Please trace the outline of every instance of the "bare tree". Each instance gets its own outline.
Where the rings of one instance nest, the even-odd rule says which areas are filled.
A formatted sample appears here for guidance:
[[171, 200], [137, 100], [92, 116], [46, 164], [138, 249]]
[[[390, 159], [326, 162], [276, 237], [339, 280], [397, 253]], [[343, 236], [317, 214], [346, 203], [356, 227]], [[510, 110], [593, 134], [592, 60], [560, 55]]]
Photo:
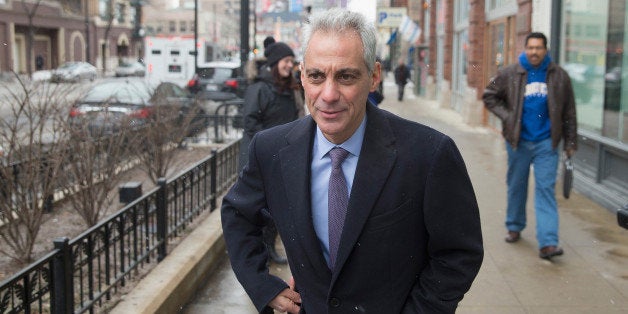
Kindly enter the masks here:
[[156, 107], [153, 122], [148, 126], [142, 130], [142, 145], [137, 145], [138, 151], [137, 151], [142, 167], [152, 181], [155, 185], [160, 177], [167, 177], [168, 171], [172, 165], [176, 153], [175, 149], [184, 145], [184, 140], [188, 137], [193, 135], [203, 130], [207, 125], [207, 118], [202, 110], [196, 106], [180, 106], [177, 104], [172, 103], [165, 105]]
[[30, 262], [37, 235], [43, 222], [43, 218], [47, 209], [51, 209], [54, 194], [58, 186], [57, 179], [60, 166], [67, 153], [60, 140], [63, 136], [63, 130], [55, 117], [62, 115], [64, 101], [70, 90], [61, 85], [42, 83], [26, 83], [18, 79], [18, 86], [4, 85], [0, 92], [3, 112], [0, 121], [0, 143], [4, 151], [0, 166], [0, 235], [3, 243], [0, 247], [0, 252], [22, 263]]
[[112, 136], [93, 137], [84, 135], [88, 132], [84, 127], [67, 125], [72, 139], [68, 143], [68, 149], [74, 152], [81, 152], [68, 157], [63, 173], [65, 191], [73, 208], [80, 216], [88, 227], [95, 225], [104, 216], [114, 203], [115, 197], [112, 192], [120, 181], [120, 173], [125, 170], [125, 166], [129, 161], [129, 138], [132, 134], [124, 129]]

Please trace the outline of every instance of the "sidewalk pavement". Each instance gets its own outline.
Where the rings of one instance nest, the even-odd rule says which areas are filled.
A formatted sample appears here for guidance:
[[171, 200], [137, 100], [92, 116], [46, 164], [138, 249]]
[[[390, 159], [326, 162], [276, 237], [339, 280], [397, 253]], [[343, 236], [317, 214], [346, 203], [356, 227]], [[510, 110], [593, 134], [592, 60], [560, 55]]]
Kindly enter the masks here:
[[[506, 231], [504, 225], [506, 198], [505, 174], [506, 170], [506, 158], [505, 145], [500, 134], [483, 127], [469, 127], [456, 112], [438, 107], [437, 102], [415, 97], [408, 89], [402, 102], [396, 101], [396, 87], [389, 81], [385, 81], [385, 99], [381, 107], [404, 117], [430, 126], [452, 137], [457, 144], [465, 160], [479, 203], [484, 239], [485, 255], [482, 267], [470, 290], [460, 304], [457, 313], [628, 313], [628, 232], [617, 225], [615, 214], [600, 206], [575, 191], [567, 201], [558, 195], [560, 218], [560, 242], [566, 254], [551, 261], [540, 259], [534, 230], [535, 225], [532, 192], [528, 200], [528, 228], [523, 231], [521, 241], [512, 245], [504, 241]], [[202, 282], [195, 295], [181, 311], [188, 314], [203, 313], [256, 313], [254, 308], [233, 274], [227, 260], [223, 259], [214, 271], [206, 279], [204, 273], [196, 276]], [[272, 265], [272, 271], [285, 279], [290, 278], [289, 270], [284, 266]], [[136, 313], [148, 313], [152, 311], [136, 307], [131, 309]], [[158, 298], [157, 287], [150, 285], [153, 297]], [[155, 302], [135, 299], [137, 304]], [[210, 218], [215, 220], [219, 213], [215, 211]], [[175, 256], [174, 251], [162, 264]], [[135, 289], [131, 294], [138, 294], [140, 289]], [[161, 276], [153, 271], [150, 276]], [[533, 178], [529, 189], [533, 191]]]

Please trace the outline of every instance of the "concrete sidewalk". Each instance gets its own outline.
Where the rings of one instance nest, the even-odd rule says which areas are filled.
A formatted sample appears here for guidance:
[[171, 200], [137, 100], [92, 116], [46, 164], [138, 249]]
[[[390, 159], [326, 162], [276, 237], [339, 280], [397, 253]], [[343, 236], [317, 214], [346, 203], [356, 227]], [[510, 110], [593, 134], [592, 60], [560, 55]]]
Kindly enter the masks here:
[[[506, 158], [505, 145], [500, 135], [486, 128], [472, 128], [463, 123], [459, 115], [453, 111], [439, 108], [435, 102], [417, 98], [408, 89], [403, 103], [396, 100], [396, 87], [386, 80], [384, 101], [380, 107], [404, 117], [430, 126], [452, 137], [460, 149], [467, 165], [480, 207], [485, 249], [485, 256], [482, 268], [471, 289], [460, 304], [457, 313], [628, 313], [628, 230], [621, 229], [617, 224], [615, 215], [574, 191], [569, 201], [558, 196], [560, 216], [560, 238], [565, 254], [551, 262], [538, 258], [532, 194], [528, 202], [528, 228], [523, 231], [522, 240], [515, 244], [504, 243], [505, 230], [504, 222], [506, 199], [505, 175], [506, 171]], [[199, 273], [195, 276], [202, 283], [190, 301], [181, 311], [185, 313], [255, 313], [253, 306], [234, 276], [227, 261], [215, 259], [218, 268], [207, 278]], [[158, 303], [172, 293], [172, 289], [161, 289], [158, 282], [170, 282], [165, 274], [153, 271], [151, 284], [134, 289], [117, 308], [119, 313], [140, 313], [161, 312], [159, 307], [149, 308], [145, 305]], [[178, 247], [162, 263], [162, 269], [181, 268], [177, 256], [189, 255], [202, 256], [206, 252], [178, 253]], [[272, 271], [284, 278], [290, 277], [287, 267], [272, 265]], [[210, 216], [215, 231], [217, 211]], [[179, 296], [177, 301], [186, 302], [185, 297]], [[142, 293], [140, 289], [150, 289], [150, 293]], [[199, 236], [189, 241], [199, 242]], [[185, 250], [194, 250], [191, 245]], [[192, 234], [203, 231], [195, 230]]]
[[[460, 116], [450, 110], [439, 109], [436, 102], [409, 98], [402, 103], [386, 103], [383, 107], [402, 116], [431, 126], [449, 135], [455, 140], [463, 155], [474, 186], [480, 207], [485, 249], [485, 256], [482, 268], [471, 289], [460, 304], [458, 313], [628, 313], [628, 232], [617, 225], [615, 214], [587, 199], [577, 192], [573, 192], [569, 200], [557, 195], [560, 215], [560, 239], [565, 255], [550, 262], [539, 258], [535, 230], [535, 217], [533, 207], [533, 193], [529, 193], [528, 204], [528, 227], [522, 232], [522, 240], [515, 244], [508, 244], [503, 240], [506, 234], [504, 223], [506, 200], [506, 157], [505, 145], [501, 135], [485, 128], [471, 128], [464, 124]], [[533, 192], [533, 177], [531, 179], [529, 192]]]

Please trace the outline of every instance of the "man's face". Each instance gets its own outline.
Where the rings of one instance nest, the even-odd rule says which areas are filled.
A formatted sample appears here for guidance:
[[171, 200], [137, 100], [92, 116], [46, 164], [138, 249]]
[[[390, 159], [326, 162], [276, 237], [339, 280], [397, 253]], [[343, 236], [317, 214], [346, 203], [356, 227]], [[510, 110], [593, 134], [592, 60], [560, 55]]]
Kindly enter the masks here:
[[529, 38], [526, 44], [525, 48], [525, 52], [528, 62], [533, 66], [539, 66], [543, 60], [547, 52], [547, 50], [543, 43], [543, 40], [539, 38]]
[[305, 55], [301, 77], [305, 93], [305, 100], [311, 115], [326, 138], [332, 143], [339, 144], [347, 140], [359, 126], [364, 118], [368, 93], [376, 88], [380, 78], [380, 64], [376, 63], [373, 73], [369, 74], [364, 60], [361, 39], [357, 33], [351, 31], [340, 34], [332, 34], [317, 32], [312, 35]]

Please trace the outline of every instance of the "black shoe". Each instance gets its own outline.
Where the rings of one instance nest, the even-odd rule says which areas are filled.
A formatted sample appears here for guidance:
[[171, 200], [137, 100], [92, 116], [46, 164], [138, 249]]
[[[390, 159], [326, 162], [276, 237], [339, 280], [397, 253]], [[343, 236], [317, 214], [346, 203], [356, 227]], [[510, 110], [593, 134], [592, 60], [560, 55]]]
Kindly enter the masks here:
[[553, 257], [563, 255], [564, 252], [563, 252], [562, 248], [555, 246], [545, 246], [539, 250], [539, 257], [545, 259], [550, 259]]

